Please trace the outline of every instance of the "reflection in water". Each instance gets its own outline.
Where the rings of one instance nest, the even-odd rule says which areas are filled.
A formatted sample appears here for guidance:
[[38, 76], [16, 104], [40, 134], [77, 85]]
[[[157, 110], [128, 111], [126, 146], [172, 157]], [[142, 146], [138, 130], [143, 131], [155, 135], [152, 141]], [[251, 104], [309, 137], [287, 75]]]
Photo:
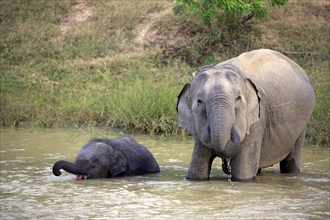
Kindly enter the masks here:
[[315, 146], [305, 146], [302, 157], [302, 173], [298, 176], [279, 174], [277, 165], [264, 170], [254, 183], [240, 183], [228, 181], [228, 176], [221, 171], [221, 162], [218, 158], [214, 162], [210, 181], [203, 182], [185, 181], [185, 174], [189, 165], [193, 142], [193, 139], [181, 140], [135, 135], [134, 139], [148, 147], [160, 165], [162, 173], [143, 176], [81, 181], [76, 181], [74, 176], [63, 172], [63, 176], [57, 177], [52, 175], [51, 169], [54, 162], [61, 159], [73, 161], [76, 153], [90, 138], [99, 137], [115, 138], [123, 134], [99, 131], [79, 132], [68, 130], [56, 130], [42, 131], [25, 129], [21, 130], [1, 129], [1, 156], [0, 165], [1, 219], [20, 219], [24, 218], [47, 219], [61, 219], [91, 218], [106, 219], [112, 218], [125, 219], [256, 219], [330, 219], [330, 197], [329, 149], [322, 149]]

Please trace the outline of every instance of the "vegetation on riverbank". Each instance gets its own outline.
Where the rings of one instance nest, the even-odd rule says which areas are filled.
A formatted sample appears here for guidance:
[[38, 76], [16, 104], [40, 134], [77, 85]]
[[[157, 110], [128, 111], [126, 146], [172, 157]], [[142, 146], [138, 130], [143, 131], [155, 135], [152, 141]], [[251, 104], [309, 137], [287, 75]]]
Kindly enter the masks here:
[[262, 21], [252, 19], [244, 25], [228, 26], [210, 29], [205, 27], [192, 15], [183, 14], [175, 17], [172, 12], [172, 1], [126, 1], [124, 5], [119, 1], [52, 1], [42, 0], [20, 1], [9, 0], [0, 2], [1, 31], [0, 36], [1, 94], [0, 106], [1, 114], [0, 118], [2, 126], [13, 126], [25, 123], [46, 127], [59, 126], [96, 126], [119, 127], [129, 132], [178, 134], [175, 106], [177, 96], [185, 82], [191, 81], [191, 74], [201, 66], [214, 64], [249, 50], [263, 47], [278, 50], [285, 53], [305, 69], [315, 89], [317, 97], [317, 106], [308, 127], [308, 135], [314, 143], [326, 145], [330, 143], [329, 100], [330, 93], [329, 66], [329, 16], [330, 6], [326, 1], [298, 2], [291, 2], [284, 8], [273, 8], [266, 19]]

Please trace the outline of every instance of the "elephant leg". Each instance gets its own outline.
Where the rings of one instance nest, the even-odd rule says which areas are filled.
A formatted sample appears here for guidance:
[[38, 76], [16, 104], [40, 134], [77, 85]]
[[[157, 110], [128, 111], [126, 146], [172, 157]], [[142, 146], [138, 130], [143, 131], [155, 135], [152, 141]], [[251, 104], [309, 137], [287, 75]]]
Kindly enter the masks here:
[[215, 154], [214, 150], [207, 147], [202, 144], [199, 140], [195, 140], [195, 144], [190, 164], [186, 177], [186, 179], [193, 180], [208, 180], [209, 178], [212, 163], [216, 155]]
[[245, 139], [241, 144], [241, 148], [239, 152], [236, 156], [231, 159], [231, 175], [232, 173], [231, 181], [250, 181], [254, 180], [258, 172], [261, 147], [262, 139], [261, 123], [255, 123], [250, 129], [250, 134], [246, 135]]
[[300, 171], [300, 159], [303, 146], [305, 137], [306, 128], [305, 128], [300, 135], [296, 142], [293, 149], [285, 159], [280, 162], [280, 169], [281, 173], [299, 173]]

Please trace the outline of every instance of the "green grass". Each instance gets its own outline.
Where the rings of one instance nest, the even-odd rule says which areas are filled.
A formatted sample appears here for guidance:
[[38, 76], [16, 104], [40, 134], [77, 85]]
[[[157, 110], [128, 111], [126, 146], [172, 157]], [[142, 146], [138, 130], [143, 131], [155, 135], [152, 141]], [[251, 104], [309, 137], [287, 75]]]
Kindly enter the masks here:
[[330, 110], [329, 112], [330, 106], [330, 79], [328, 62], [324, 62], [324, 66], [319, 66], [312, 70], [313, 74], [311, 78], [316, 95], [317, 99], [316, 107], [315, 108], [311, 119], [308, 125], [308, 133], [311, 138], [316, 144], [321, 145], [330, 145]]
[[[190, 74], [197, 67], [214, 64], [249, 50], [262, 47], [270, 48], [285, 52], [306, 70], [317, 94], [317, 105], [308, 126], [308, 136], [312, 142], [322, 145], [329, 145], [329, 97], [329, 47], [328, 26], [325, 21], [330, 18], [326, 7], [320, 7], [308, 2], [290, 3], [286, 8], [274, 9], [264, 21], [250, 20], [247, 25], [231, 27], [224, 25], [210, 29], [205, 28], [195, 16], [187, 15], [176, 16], [169, 14], [156, 18], [162, 11], [171, 7], [170, 1], [126, 1], [124, 5], [119, 1], [88, 1], [82, 5], [74, 1], [22, 0], [0, 1], [0, 54], [1, 78], [0, 120], [2, 126], [15, 126], [23, 123], [42, 127], [69, 126], [87, 127], [92, 126], [121, 128], [127, 132], [178, 134], [176, 114], [175, 110], [176, 98], [183, 85], [191, 80]], [[153, 21], [151, 32], [157, 30], [157, 34], [148, 36], [144, 45], [138, 45], [133, 41], [139, 33], [136, 29], [139, 25]], [[74, 18], [74, 14], [88, 9], [90, 13], [77, 22]]]

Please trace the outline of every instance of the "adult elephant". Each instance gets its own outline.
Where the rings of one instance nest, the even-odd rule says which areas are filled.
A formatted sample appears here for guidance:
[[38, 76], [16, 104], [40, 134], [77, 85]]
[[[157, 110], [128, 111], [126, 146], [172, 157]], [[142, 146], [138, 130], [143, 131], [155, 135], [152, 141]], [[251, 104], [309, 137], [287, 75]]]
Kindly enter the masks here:
[[293, 61], [279, 52], [266, 49], [260, 49], [245, 53], [237, 57], [203, 70], [193, 78], [192, 83], [184, 86], [178, 97], [177, 108], [179, 127], [186, 128], [195, 136], [195, 143], [191, 162], [187, 174], [187, 179], [198, 180], [208, 180], [212, 162], [216, 156], [226, 161], [230, 159], [232, 180], [241, 181], [254, 179], [259, 169], [271, 166], [280, 161], [280, 172], [285, 173], [299, 173], [300, 156], [305, 136], [306, 125], [312, 113], [315, 103], [314, 91], [304, 70]]
[[77, 180], [97, 178], [111, 178], [121, 176], [137, 175], [161, 172], [158, 164], [148, 149], [134, 141], [131, 137], [121, 137], [116, 139], [94, 139], [89, 141], [79, 152], [74, 163], [62, 160], [56, 162], [53, 167], [53, 174], [57, 176], [61, 175], [60, 168], [70, 173], [77, 175]]

